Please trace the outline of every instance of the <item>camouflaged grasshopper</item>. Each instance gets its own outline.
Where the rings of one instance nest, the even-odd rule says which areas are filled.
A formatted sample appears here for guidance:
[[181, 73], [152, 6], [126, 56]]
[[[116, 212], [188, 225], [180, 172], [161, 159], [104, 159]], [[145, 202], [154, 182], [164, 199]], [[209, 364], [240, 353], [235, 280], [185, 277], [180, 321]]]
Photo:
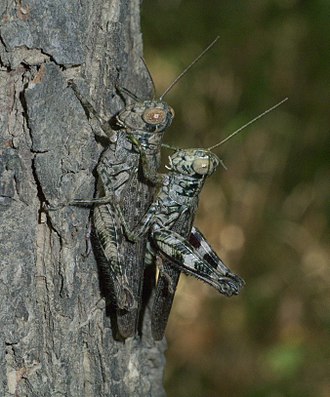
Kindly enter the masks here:
[[[78, 98], [90, 116], [94, 115], [108, 137], [108, 144], [101, 156], [97, 169], [98, 178], [96, 199], [90, 200], [75, 200], [72, 204], [84, 205], [93, 204], [93, 231], [98, 261], [106, 278], [106, 288], [111, 295], [116, 311], [117, 328], [121, 336], [125, 338], [133, 335], [136, 329], [140, 307], [145, 268], [144, 260], [146, 242], [141, 239], [136, 243], [129, 242], [123, 235], [116, 209], [117, 205], [121, 207], [124, 220], [132, 229], [151, 204], [160, 161], [160, 153], [163, 134], [170, 125], [174, 116], [173, 110], [163, 99], [178, 81], [215, 43], [218, 39], [217, 37], [170, 85], [158, 100], [141, 100], [125, 89], [120, 89], [134, 100], [133, 104], [127, 106], [115, 116], [111, 124], [117, 127], [115, 131], [109, 128], [109, 123], [98, 115], [90, 103], [83, 98], [74, 84], [72, 86]], [[154, 286], [154, 273], [147, 281]], [[140, 160], [143, 153], [143, 161]]]
[[198, 229], [192, 226], [195, 213], [198, 205], [199, 195], [207, 177], [213, 174], [220, 162], [219, 158], [210, 151], [225, 142], [252, 123], [281, 104], [286, 99], [261, 114], [217, 144], [207, 149], [178, 149], [169, 158], [168, 174], [160, 176], [161, 182], [159, 190], [153, 202], [144, 216], [134, 230], [130, 231], [124, 220], [122, 222], [127, 237], [132, 241], [138, 241], [140, 237], [147, 235], [148, 239], [146, 265], [155, 262], [155, 257], [160, 256], [163, 260], [159, 274], [153, 302], [151, 327], [154, 339], [159, 340], [163, 337], [168, 319], [180, 273], [183, 272], [193, 276], [205, 282], [215, 288], [221, 293], [227, 296], [237, 295], [240, 291], [244, 284], [243, 280], [229, 270], [211, 247]]

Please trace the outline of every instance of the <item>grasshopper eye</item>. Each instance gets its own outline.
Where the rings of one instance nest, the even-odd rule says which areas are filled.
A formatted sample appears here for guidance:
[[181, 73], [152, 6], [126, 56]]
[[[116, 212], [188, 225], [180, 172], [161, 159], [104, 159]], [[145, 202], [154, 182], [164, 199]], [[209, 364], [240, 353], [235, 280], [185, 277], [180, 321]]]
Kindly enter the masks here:
[[175, 117], [175, 113], [173, 108], [169, 107], [169, 110], [171, 114], [172, 118], [174, 118]]
[[205, 175], [209, 173], [210, 169], [210, 159], [207, 157], [199, 157], [201, 158], [196, 158], [193, 162], [192, 167], [195, 172], [200, 175]]
[[151, 108], [153, 109], [148, 109], [143, 113], [142, 117], [145, 122], [151, 124], [156, 125], [162, 123], [166, 118], [166, 113], [164, 110], [157, 108]]

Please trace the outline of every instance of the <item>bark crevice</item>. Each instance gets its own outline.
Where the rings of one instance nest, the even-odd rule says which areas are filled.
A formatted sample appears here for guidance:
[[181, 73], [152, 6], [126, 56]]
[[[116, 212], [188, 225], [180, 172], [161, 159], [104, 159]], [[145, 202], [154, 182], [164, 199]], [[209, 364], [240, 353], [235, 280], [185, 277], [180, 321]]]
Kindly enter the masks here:
[[27, 13], [19, 12], [20, 5], [8, 1], [2, 11], [0, 46], [0, 107], [3, 111], [0, 120], [0, 280], [2, 287], [0, 293], [0, 315], [2, 327], [0, 338], [0, 395], [5, 397], [14, 396], [123, 396], [163, 397], [162, 377], [164, 362], [164, 342], [156, 342], [151, 338], [148, 309], [144, 317], [142, 335], [122, 341], [115, 340], [109, 312], [100, 288], [101, 276], [93, 254], [84, 257], [90, 209], [65, 205], [55, 211], [46, 211], [44, 207], [67, 203], [79, 197], [92, 198], [95, 190], [95, 177], [93, 173], [102, 150], [101, 141], [95, 138], [90, 122], [67, 80], [75, 79], [81, 85], [97, 110], [103, 112], [109, 120], [124, 104], [115, 89], [117, 82], [147, 97], [150, 90], [150, 83], [146, 74], [141, 68], [142, 45], [139, 21], [139, 2], [100, 1], [91, 2], [84, 0], [79, 3], [57, 0], [51, 4], [40, 0], [33, 0]]

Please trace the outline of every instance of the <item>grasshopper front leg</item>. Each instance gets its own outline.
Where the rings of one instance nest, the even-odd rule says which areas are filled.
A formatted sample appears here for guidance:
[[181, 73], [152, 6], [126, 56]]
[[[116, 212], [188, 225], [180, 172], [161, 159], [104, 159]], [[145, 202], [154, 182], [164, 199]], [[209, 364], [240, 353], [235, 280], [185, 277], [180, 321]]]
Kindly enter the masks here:
[[131, 134], [126, 135], [130, 141], [135, 148], [139, 153], [140, 155], [140, 159], [142, 167], [143, 176], [146, 181], [156, 186], [157, 186], [161, 185], [163, 178], [163, 174], [158, 174], [160, 173], [156, 172], [153, 166], [151, 166], [150, 162], [147, 157], [146, 153], [141, 144], [135, 136]]

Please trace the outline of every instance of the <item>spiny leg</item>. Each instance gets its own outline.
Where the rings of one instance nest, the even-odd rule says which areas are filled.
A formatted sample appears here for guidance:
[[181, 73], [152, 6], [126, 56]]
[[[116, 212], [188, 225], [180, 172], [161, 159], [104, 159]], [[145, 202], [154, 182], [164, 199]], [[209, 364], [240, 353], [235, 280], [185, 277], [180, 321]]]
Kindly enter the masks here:
[[241, 288], [246, 284], [243, 279], [237, 275], [233, 274], [230, 270], [220, 259], [201, 232], [196, 227], [192, 227], [192, 229], [188, 239], [190, 243], [201, 258], [209, 264], [212, 268], [216, 269], [224, 274], [229, 274], [230, 272], [232, 278], [236, 280], [238, 287]]
[[155, 170], [150, 164], [150, 162], [147, 157], [146, 153], [138, 139], [133, 135], [131, 134], [127, 134], [128, 138], [136, 149], [139, 152], [142, 166], [143, 174], [146, 180], [155, 185], [160, 185], [162, 181], [163, 177], [163, 176], [156, 171]]
[[[96, 119], [99, 126], [103, 131], [103, 133], [105, 133], [107, 137], [110, 137], [113, 133], [113, 132], [110, 126], [109, 121], [101, 117], [101, 115], [96, 111], [91, 103], [83, 96], [75, 83], [71, 80], [70, 82], [69, 80], [69, 85], [72, 89], [77, 98], [80, 102], [85, 111], [90, 119], [93, 117]], [[100, 135], [102, 134], [95, 133], [95, 135]]]
[[236, 275], [230, 272], [228, 268], [223, 264], [222, 260], [218, 257], [218, 262], [222, 265], [215, 268], [202, 258], [194, 248], [187, 240], [177, 233], [168, 229], [163, 228], [155, 231], [152, 234], [152, 238], [153, 242], [160, 252], [183, 272], [193, 276], [207, 283], [215, 288], [221, 293], [227, 296], [235, 295], [239, 293], [242, 285], [240, 279], [238, 280]]

